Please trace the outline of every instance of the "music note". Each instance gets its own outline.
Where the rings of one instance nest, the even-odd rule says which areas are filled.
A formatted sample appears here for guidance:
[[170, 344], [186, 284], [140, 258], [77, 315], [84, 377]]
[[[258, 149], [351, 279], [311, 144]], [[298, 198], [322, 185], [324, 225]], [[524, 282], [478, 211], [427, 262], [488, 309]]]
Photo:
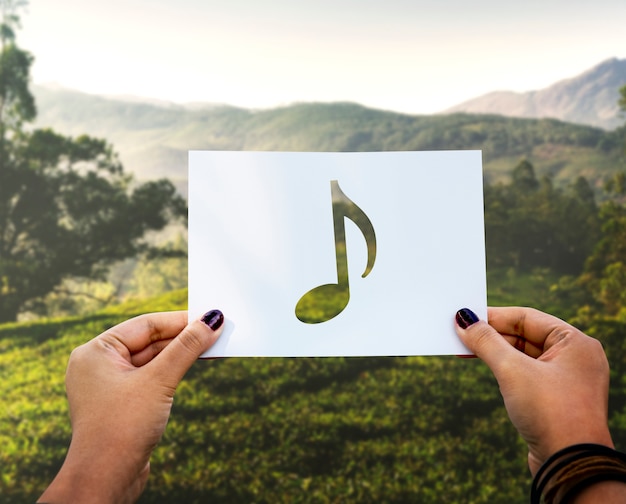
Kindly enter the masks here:
[[318, 286], [304, 294], [297, 303], [295, 310], [296, 317], [302, 322], [311, 324], [325, 322], [335, 317], [344, 310], [350, 299], [346, 243], [345, 236], [345, 221], [346, 217], [356, 224], [365, 237], [368, 253], [368, 262], [362, 277], [366, 277], [373, 268], [376, 256], [376, 239], [373, 225], [365, 213], [351, 200], [342, 192], [337, 180], [331, 180], [331, 190], [337, 274], [337, 283], [326, 284]]

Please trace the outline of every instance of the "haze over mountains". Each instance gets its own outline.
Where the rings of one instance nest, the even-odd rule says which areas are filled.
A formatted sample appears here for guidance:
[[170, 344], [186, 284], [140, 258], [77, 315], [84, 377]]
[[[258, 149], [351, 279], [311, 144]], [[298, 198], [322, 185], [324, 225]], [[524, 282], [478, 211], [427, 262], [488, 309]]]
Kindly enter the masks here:
[[[561, 81], [543, 90], [526, 93], [492, 93], [452, 108], [448, 112], [466, 112], [419, 116], [371, 109], [352, 103], [305, 103], [264, 110], [248, 110], [225, 105], [205, 104], [181, 105], [137, 99], [102, 97], [56, 87], [33, 86], [38, 110], [36, 127], [50, 127], [60, 133], [73, 136], [85, 134], [106, 139], [114, 146], [127, 170], [141, 179], [167, 177], [185, 186], [187, 171], [187, 151], [197, 149], [232, 150], [340, 151], [482, 149], [486, 174], [508, 173], [521, 157], [527, 157], [536, 164], [538, 171], [563, 180], [579, 174], [590, 175], [590, 169], [599, 172], [613, 169], [621, 136], [597, 127], [613, 128], [626, 122], [626, 117], [621, 117], [617, 104], [619, 88], [626, 84], [626, 60], [610, 59], [575, 78]], [[563, 123], [550, 119], [528, 119], [532, 117], [555, 117], [572, 123]], [[517, 115], [525, 118], [504, 117]]]
[[581, 124], [586, 124], [611, 130], [624, 123], [624, 117], [620, 115], [617, 103], [619, 96], [619, 88], [626, 85], [626, 60], [613, 58], [605, 61], [575, 77], [563, 80], [541, 90], [518, 93], [510, 91], [495, 91], [447, 109], [444, 113], [466, 112], [471, 113], [489, 113], [515, 117], [539, 118], [548, 117]]

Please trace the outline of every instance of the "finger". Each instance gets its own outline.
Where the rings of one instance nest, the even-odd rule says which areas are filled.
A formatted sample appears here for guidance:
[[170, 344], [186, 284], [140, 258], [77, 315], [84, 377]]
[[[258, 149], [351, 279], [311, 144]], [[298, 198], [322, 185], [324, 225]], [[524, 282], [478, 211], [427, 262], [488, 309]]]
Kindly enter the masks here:
[[106, 331], [102, 335], [112, 336], [126, 347], [131, 354], [135, 354], [160, 341], [172, 339], [182, 331], [187, 324], [187, 311], [174, 311], [172, 312], [161, 312], [142, 315], [128, 320], [117, 325]]
[[562, 339], [565, 333], [579, 333], [579, 331], [562, 320], [556, 317], [532, 308], [516, 307], [490, 307], [488, 313], [489, 323], [495, 330], [504, 335], [521, 337], [541, 351]]
[[479, 320], [477, 316], [470, 310], [465, 308], [457, 312], [456, 321], [456, 332], [466, 347], [487, 364], [487, 365], [494, 373], [497, 379], [502, 369], [509, 366], [510, 363], [523, 357], [522, 353], [517, 350], [490, 325], [487, 322]]
[[213, 310], [206, 313], [201, 319], [193, 321], [182, 330], [160, 353], [150, 364], [159, 376], [163, 383], [175, 389], [178, 384], [192, 364], [197, 360], [199, 356], [211, 347], [219, 337], [223, 329], [224, 315], [218, 310]]
[[153, 343], [136, 353], [130, 356], [130, 360], [133, 365], [137, 367], [142, 366], [149, 362], [157, 356], [173, 339], [173, 338], [156, 341]]
[[529, 341], [522, 337], [517, 336], [501, 335], [509, 344], [522, 353], [524, 353], [529, 356], [535, 358], [539, 357], [543, 352], [542, 348], [539, 348]]

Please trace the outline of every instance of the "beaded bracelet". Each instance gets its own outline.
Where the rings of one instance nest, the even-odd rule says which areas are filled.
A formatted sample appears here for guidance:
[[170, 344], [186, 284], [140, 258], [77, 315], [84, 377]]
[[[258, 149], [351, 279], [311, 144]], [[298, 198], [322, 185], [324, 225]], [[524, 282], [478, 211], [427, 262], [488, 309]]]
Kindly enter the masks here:
[[534, 477], [531, 489], [530, 504], [555, 504], [564, 503], [576, 493], [596, 482], [611, 480], [626, 482], [626, 454], [620, 452], [603, 445], [593, 444], [577, 444], [563, 449], [552, 455], [541, 467]]

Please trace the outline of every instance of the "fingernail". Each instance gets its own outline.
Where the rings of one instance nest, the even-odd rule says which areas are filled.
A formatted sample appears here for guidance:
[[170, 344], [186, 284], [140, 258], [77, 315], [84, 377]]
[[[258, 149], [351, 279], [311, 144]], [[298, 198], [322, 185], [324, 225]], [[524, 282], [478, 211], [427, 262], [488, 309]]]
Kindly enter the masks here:
[[479, 321], [478, 317], [474, 312], [467, 308], [463, 308], [456, 313], [456, 321], [459, 326], [463, 329], [467, 328], [473, 324]]
[[201, 321], [211, 328], [211, 329], [215, 331], [222, 325], [224, 321], [224, 317], [222, 311], [215, 309], [217, 310], [212, 310], [206, 313], [201, 319]]

